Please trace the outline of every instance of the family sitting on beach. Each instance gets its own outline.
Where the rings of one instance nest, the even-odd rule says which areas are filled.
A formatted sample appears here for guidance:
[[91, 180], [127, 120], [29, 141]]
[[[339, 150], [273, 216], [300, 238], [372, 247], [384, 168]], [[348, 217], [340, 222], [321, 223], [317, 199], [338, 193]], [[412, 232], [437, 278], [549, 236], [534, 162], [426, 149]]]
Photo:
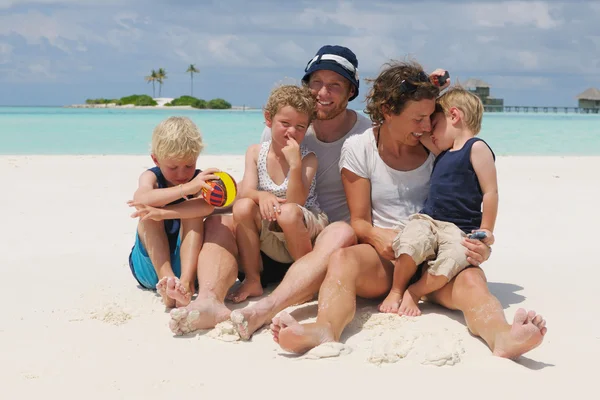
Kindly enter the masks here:
[[[429, 77], [416, 62], [394, 62], [385, 65], [366, 97], [366, 117], [346, 107], [359, 93], [358, 61], [354, 53], [344, 46], [323, 46], [306, 66], [302, 87], [287, 85], [273, 89], [264, 110], [266, 126], [260, 144], [250, 146], [245, 155], [245, 172], [232, 210], [214, 208], [197, 195], [217, 173], [217, 169], [196, 170], [196, 162], [203, 146], [199, 130], [188, 118], [172, 117], [160, 123], [153, 132], [151, 156], [156, 166], [142, 173], [131, 204], [139, 221], [136, 238], [129, 260], [132, 273], [143, 288], [156, 289], [171, 312], [170, 329], [178, 335], [209, 328], [230, 319], [242, 340], [247, 340], [259, 329], [269, 323], [275, 341], [285, 350], [302, 354], [323, 343], [338, 342], [345, 327], [353, 320], [356, 309], [356, 297], [382, 300], [379, 311], [411, 316], [420, 315], [418, 304], [422, 299], [462, 313], [471, 333], [482, 338], [497, 357], [515, 358], [540, 345], [546, 332], [546, 321], [533, 311], [517, 310], [512, 325], [507, 322], [500, 302], [490, 293], [481, 264], [490, 257], [498, 205], [498, 194], [494, 152], [478, 137], [484, 109], [479, 97], [459, 87], [437, 86], [438, 80], [446, 71], [436, 69]], [[284, 311], [287, 307], [312, 300], [318, 291], [317, 322], [301, 324]], [[264, 286], [278, 284], [272, 292], [255, 303], [232, 312], [225, 303], [226, 299], [237, 303], [262, 294]], [[242, 283], [231, 291], [238, 278]]]

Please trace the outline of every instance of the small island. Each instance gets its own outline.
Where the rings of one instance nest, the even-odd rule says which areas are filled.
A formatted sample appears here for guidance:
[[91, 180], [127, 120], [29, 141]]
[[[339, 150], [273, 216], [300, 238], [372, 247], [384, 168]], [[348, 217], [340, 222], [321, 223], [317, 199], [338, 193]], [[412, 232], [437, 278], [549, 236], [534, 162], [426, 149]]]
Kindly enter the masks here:
[[215, 110], [238, 109], [242, 107], [234, 107], [228, 102], [221, 98], [216, 98], [208, 101], [191, 96], [186, 95], [176, 98], [154, 98], [148, 95], [132, 95], [116, 99], [107, 99], [103, 98], [91, 99], [87, 99], [85, 104], [76, 104], [65, 107], [70, 108], [159, 108], [166, 107], [192, 109], [211, 109]]
[[[177, 98], [171, 98], [161, 97], [162, 87], [168, 77], [167, 72], [164, 68], [152, 69], [149, 75], [145, 76], [144, 79], [148, 84], [152, 84], [152, 88], [153, 96], [145, 95], [132, 95], [116, 99], [107, 99], [103, 98], [87, 99], [85, 104], [76, 104], [64, 107], [69, 108], [157, 108], [169, 107], [180, 109], [188, 109], [239, 110], [243, 111], [252, 109], [245, 106], [233, 106], [228, 102], [221, 98], [216, 98], [208, 101], [193, 97], [194, 81], [194, 75], [200, 72], [194, 64], [190, 64], [185, 72], [190, 74], [190, 96], [185, 95]], [[158, 88], [159, 96], [155, 98], [156, 86], [158, 82]]]

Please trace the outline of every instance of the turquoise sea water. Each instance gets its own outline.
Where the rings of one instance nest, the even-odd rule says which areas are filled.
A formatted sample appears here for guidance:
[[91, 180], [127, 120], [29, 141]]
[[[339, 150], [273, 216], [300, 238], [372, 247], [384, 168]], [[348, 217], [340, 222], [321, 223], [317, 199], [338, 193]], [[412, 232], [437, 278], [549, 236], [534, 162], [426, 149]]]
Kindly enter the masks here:
[[[53, 107], [0, 107], [0, 154], [22, 155], [47, 154], [148, 154], [151, 132], [157, 123], [171, 115], [182, 115], [190, 117], [201, 128], [206, 146], [204, 154], [243, 154], [249, 145], [258, 142], [264, 125], [261, 111], [230, 111], [151, 109], [76, 109]], [[552, 113], [485, 113], [481, 136], [491, 145], [497, 155], [600, 155], [600, 115]]]

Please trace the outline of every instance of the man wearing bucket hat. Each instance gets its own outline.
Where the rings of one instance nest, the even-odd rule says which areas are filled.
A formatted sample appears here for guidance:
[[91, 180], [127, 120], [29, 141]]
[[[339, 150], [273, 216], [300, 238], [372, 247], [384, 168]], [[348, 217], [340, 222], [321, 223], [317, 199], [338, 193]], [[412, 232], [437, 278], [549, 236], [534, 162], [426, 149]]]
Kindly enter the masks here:
[[[302, 82], [309, 87], [317, 99], [317, 116], [302, 143], [316, 153], [319, 163], [316, 178], [316, 189], [320, 205], [332, 222], [318, 236], [312, 251], [289, 266], [277, 265], [263, 256], [264, 274], [269, 275], [273, 270], [285, 275], [272, 293], [251, 306], [232, 312], [230, 317], [242, 339], [249, 339], [254, 332], [270, 321], [280, 311], [289, 306], [309, 300], [318, 291], [327, 271], [328, 259], [336, 250], [356, 244], [356, 237], [352, 228], [349, 224], [350, 215], [338, 165], [343, 144], [351, 136], [362, 133], [373, 125], [367, 117], [347, 108], [349, 102], [359, 95], [359, 84], [358, 62], [354, 53], [344, 46], [327, 45], [320, 48], [316, 54], [307, 64]], [[264, 128], [262, 141], [270, 139], [270, 128]], [[443, 75], [445, 71], [437, 69], [434, 74]]]
[[[215, 215], [205, 220], [205, 240], [200, 256], [202, 260], [198, 267], [198, 279], [199, 287], [197, 299], [186, 307], [173, 310], [171, 314], [170, 328], [176, 334], [184, 334], [195, 330], [211, 328], [230, 317], [242, 339], [249, 339], [254, 332], [270, 321], [280, 311], [289, 306], [309, 300], [318, 291], [326, 273], [329, 258], [334, 251], [357, 243], [353, 228], [348, 224], [350, 216], [338, 165], [343, 144], [350, 136], [362, 133], [371, 127], [371, 120], [347, 108], [349, 102], [358, 96], [360, 84], [356, 54], [344, 46], [327, 45], [320, 48], [316, 55], [307, 62], [302, 80], [317, 98], [316, 118], [306, 133], [303, 144], [316, 154], [319, 162], [316, 178], [316, 188], [320, 206], [327, 214], [332, 223], [319, 234], [312, 251], [289, 266], [277, 263], [263, 256], [263, 271], [261, 280], [264, 285], [281, 281], [278, 287], [269, 295], [251, 306], [232, 312], [224, 305], [225, 296], [238, 277], [237, 252], [231, 215]], [[270, 140], [270, 128], [265, 128], [261, 141]], [[446, 71], [436, 70], [433, 74], [441, 75]]]

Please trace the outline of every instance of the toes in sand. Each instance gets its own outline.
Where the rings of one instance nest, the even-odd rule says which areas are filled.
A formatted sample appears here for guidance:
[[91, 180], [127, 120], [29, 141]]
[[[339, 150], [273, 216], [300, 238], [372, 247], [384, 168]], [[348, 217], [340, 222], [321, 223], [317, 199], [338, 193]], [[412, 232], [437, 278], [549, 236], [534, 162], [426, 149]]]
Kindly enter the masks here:
[[521, 308], [517, 310], [510, 330], [498, 335], [495, 342], [493, 353], [494, 355], [506, 358], [514, 359], [531, 350], [539, 346], [542, 342], [547, 331], [546, 322], [541, 315], [537, 315], [534, 311], [527, 311]]

